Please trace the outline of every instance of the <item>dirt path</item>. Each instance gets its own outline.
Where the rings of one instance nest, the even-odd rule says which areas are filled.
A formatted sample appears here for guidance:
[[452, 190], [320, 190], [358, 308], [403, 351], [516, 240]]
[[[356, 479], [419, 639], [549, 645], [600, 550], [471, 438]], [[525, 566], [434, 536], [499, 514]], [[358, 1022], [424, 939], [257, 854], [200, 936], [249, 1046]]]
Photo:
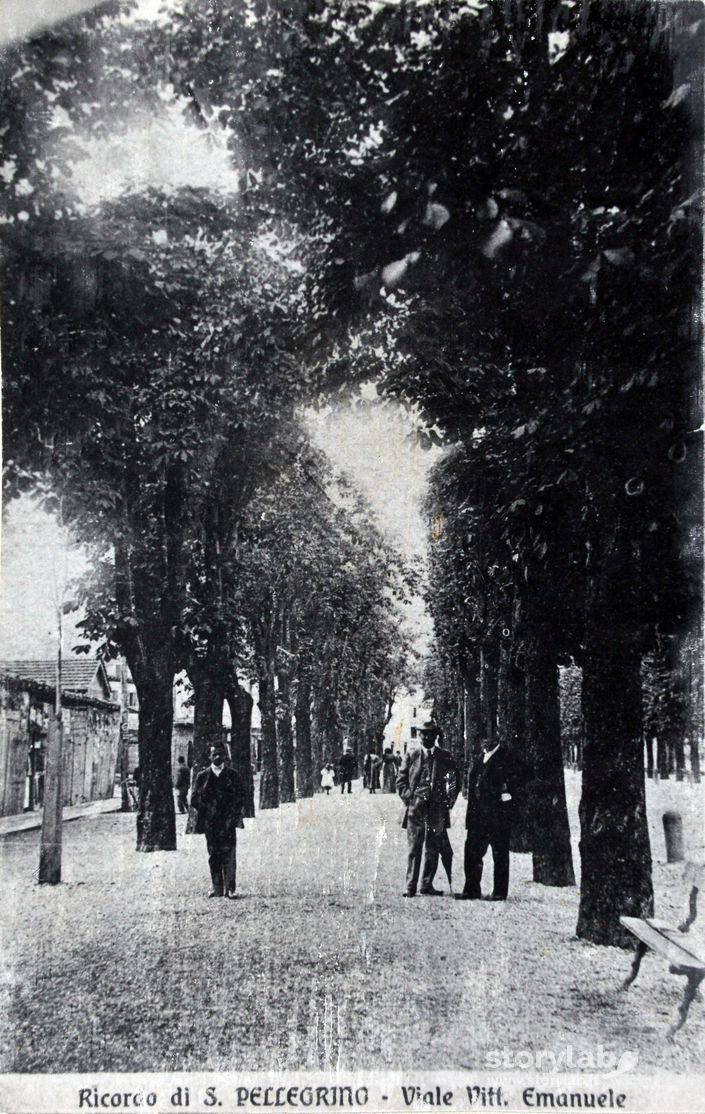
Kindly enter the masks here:
[[[618, 990], [630, 958], [616, 949], [599, 948], [574, 940], [578, 892], [549, 890], [532, 884], [530, 856], [514, 856], [508, 904], [453, 902], [449, 897], [402, 899], [405, 851], [396, 798], [363, 793], [358, 782], [353, 796], [320, 797], [258, 816], [240, 836], [238, 902], [209, 900], [206, 857], [202, 836], [181, 836], [178, 853], [135, 854], [133, 816], [117, 814], [67, 825], [64, 832], [64, 884], [53, 888], [35, 885], [39, 833], [30, 832], [0, 840], [4, 883], [0, 922], [3, 950], [0, 1070], [19, 1071], [342, 1068], [485, 1068], [514, 1057], [562, 1051], [573, 1071], [601, 1048], [639, 1069], [700, 1070], [705, 1017], [697, 1002], [683, 1039], [672, 1047], [663, 1038], [682, 986], [659, 960], [646, 961], [638, 983], [625, 995]], [[676, 902], [680, 869], [656, 865], [661, 914]], [[452, 831], [460, 888], [463, 833], [459, 813]], [[678, 787], [692, 804], [696, 790]]]

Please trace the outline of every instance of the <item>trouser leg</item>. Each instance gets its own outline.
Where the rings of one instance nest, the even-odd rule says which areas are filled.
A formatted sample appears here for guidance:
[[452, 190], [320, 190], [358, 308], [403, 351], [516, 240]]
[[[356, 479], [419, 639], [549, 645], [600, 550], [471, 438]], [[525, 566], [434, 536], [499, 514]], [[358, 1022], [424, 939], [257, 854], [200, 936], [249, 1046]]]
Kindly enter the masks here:
[[489, 845], [489, 840], [485, 831], [479, 828], [471, 827], [467, 832], [464, 853], [464, 863], [465, 879], [464, 892], [471, 897], [479, 897], [481, 893], [481, 882], [483, 867], [483, 859]]
[[233, 833], [232, 840], [232, 845], [223, 849], [223, 883], [225, 892], [235, 892], [236, 888], [236, 833]]
[[207, 840], [207, 845], [212, 886], [215, 892], [222, 895], [224, 890], [223, 868], [224, 850], [222, 844]]
[[441, 831], [430, 827], [426, 829], [424, 859], [421, 880], [421, 890], [430, 889], [433, 883], [437, 869], [440, 849], [441, 835]]
[[425, 827], [409, 823], [407, 828], [408, 850], [409, 848], [406, 879], [406, 888], [408, 893], [416, 893], [418, 883], [425, 832]]
[[502, 826], [493, 835], [491, 843], [493, 856], [494, 874], [493, 896], [505, 899], [508, 893], [509, 871], [509, 851], [510, 835], [508, 826]]
[[440, 852], [440, 859], [448, 879], [449, 887], [452, 893], [452, 862], [454, 854], [450, 841], [447, 829], [444, 826], [439, 844]]

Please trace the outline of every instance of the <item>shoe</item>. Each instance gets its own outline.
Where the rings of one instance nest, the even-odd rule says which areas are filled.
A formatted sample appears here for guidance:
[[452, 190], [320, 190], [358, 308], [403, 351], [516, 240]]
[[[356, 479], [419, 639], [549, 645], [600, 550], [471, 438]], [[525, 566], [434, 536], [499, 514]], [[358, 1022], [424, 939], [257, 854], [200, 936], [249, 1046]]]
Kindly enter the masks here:
[[455, 900], [480, 900], [482, 895], [478, 894], [470, 894], [463, 891], [453, 895]]
[[501, 901], [505, 901], [507, 898], [497, 895], [492, 894], [486, 895], [481, 900], [496, 902]]
[[405, 898], [412, 898], [416, 896], [416, 891], [409, 890], [405, 890], [402, 896]]
[[219, 897], [223, 897], [223, 893], [224, 892], [213, 889], [207, 894], [209, 898]]
[[438, 890], [433, 887], [423, 888], [419, 890], [420, 895], [427, 896], [443, 896], [443, 891]]
[[232, 900], [236, 899], [238, 895], [237, 894], [234, 890], [233, 890], [226, 892], [225, 897]]

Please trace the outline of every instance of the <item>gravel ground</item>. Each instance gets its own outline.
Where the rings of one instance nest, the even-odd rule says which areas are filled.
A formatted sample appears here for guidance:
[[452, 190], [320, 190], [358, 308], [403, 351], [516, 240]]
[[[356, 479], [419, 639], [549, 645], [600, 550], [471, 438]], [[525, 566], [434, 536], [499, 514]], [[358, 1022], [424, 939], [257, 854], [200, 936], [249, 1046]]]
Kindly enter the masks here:
[[[447, 898], [402, 900], [406, 839], [399, 826], [400, 802], [391, 796], [370, 796], [355, 782], [353, 796], [319, 797], [257, 816], [240, 835], [238, 901], [209, 900], [204, 838], [180, 835], [178, 853], [134, 853], [134, 816], [115, 814], [65, 825], [62, 886], [36, 886], [39, 834], [31, 831], [0, 840], [4, 899], [1, 904], [0, 1071], [64, 1072], [93, 1070], [474, 1069], [496, 1066], [491, 1054], [565, 1053], [569, 1069], [588, 1065], [600, 1046], [643, 1071], [701, 1071], [705, 1026], [703, 1004], [694, 1004], [689, 1022], [675, 1046], [664, 1039], [683, 986], [657, 957], [646, 958], [638, 981], [625, 995], [619, 988], [631, 962], [626, 952], [576, 941], [577, 891], [547, 889], [531, 883], [531, 857], [513, 855], [508, 903], [458, 903]], [[676, 806], [684, 815], [688, 856], [703, 861], [703, 799], [700, 787], [664, 783], [649, 787], [658, 915], [677, 918], [683, 904], [682, 867], [665, 865], [660, 818], [663, 808]], [[462, 817], [459, 805], [451, 835], [457, 858], [456, 886], [462, 887]], [[574, 833], [577, 778], [568, 776]]]

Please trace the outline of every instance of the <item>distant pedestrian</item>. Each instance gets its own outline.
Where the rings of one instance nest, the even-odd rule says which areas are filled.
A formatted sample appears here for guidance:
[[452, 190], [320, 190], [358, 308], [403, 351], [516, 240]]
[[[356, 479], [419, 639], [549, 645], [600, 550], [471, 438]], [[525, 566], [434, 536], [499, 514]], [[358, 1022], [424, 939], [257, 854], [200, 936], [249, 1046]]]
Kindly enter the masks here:
[[382, 792], [392, 794], [396, 793], [396, 786], [397, 768], [391, 748], [385, 748], [382, 758]]
[[190, 785], [190, 769], [186, 763], [183, 756], [179, 756], [177, 762], [177, 769], [175, 781], [175, 786], [177, 794], [177, 804], [179, 813], [184, 814], [188, 811], [187, 802], [188, 793]]
[[400, 769], [402, 761], [402, 757], [401, 753], [397, 750], [394, 754], [394, 760], [397, 771]]
[[128, 781], [127, 785], [133, 811], [139, 811], [140, 795], [141, 773], [139, 766], [135, 766], [131, 775], [128, 776]]
[[330, 790], [335, 786], [335, 776], [333, 764], [329, 762], [325, 765], [321, 771], [321, 788], [325, 791], [326, 795], [330, 795]]
[[380, 771], [381, 759], [374, 753], [369, 751], [366, 761], [368, 761], [368, 785], [370, 793], [373, 794], [380, 788]]
[[339, 770], [341, 790], [341, 794], [345, 792], [346, 786], [349, 794], [352, 790], [351, 784], [356, 772], [356, 763], [355, 758], [349, 746], [345, 745], [344, 750], [339, 762]]
[[492, 848], [494, 871], [492, 894], [486, 896], [486, 900], [501, 901], [507, 899], [509, 878], [509, 847], [515, 795], [524, 779], [519, 766], [505, 748], [487, 737], [483, 740], [483, 752], [473, 765], [468, 776], [468, 795], [466, 819], [466, 837], [464, 857], [465, 881], [463, 891], [455, 898], [469, 900], [481, 898], [481, 881], [483, 869], [483, 859], [488, 848]]
[[195, 832], [205, 834], [208, 852], [212, 886], [209, 897], [225, 896], [229, 898], [236, 898], [236, 850], [237, 828], [244, 828], [243, 817], [245, 796], [240, 778], [236, 771], [225, 766], [225, 754], [222, 745], [211, 746], [209, 753], [210, 766], [198, 774], [191, 798], [191, 804], [197, 814]]
[[451, 850], [446, 829], [450, 827], [450, 811], [456, 800], [460, 784], [460, 771], [451, 753], [435, 745], [439, 730], [433, 721], [427, 721], [419, 731], [421, 746], [405, 754], [397, 780], [397, 790], [406, 807], [402, 823], [407, 832], [409, 852], [404, 896], [410, 898], [416, 895], [419, 878], [421, 872], [420, 894], [436, 896], [442, 894], [432, 886], [441, 854], [448, 864], [447, 852]]

